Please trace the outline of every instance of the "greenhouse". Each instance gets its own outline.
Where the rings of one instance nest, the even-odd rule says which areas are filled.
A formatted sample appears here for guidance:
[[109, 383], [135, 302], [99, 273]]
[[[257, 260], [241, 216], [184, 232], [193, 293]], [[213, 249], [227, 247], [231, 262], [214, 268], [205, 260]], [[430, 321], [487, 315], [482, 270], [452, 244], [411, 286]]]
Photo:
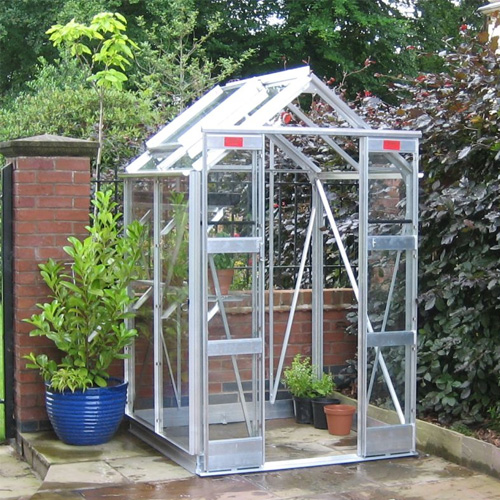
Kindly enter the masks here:
[[[418, 132], [371, 128], [332, 89], [305, 67], [218, 85], [148, 140], [146, 152], [129, 164], [124, 175], [126, 221], [139, 220], [148, 228], [143, 254], [144, 276], [134, 284], [137, 338], [125, 363], [130, 395], [127, 410], [133, 433], [199, 476], [346, 463], [415, 455], [417, 306]], [[351, 294], [355, 307], [342, 324], [353, 331], [357, 400], [353, 432], [341, 439], [311, 425], [296, 424], [291, 397], [283, 383], [284, 373], [297, 352], [310, 357], [316, 374], [331, 371], [340, 341], [329, 334], [326, 314], [338, 289]], [[307, 326], [304, 322], [304, 296], [311, 296]], [[294, 252], [296, 264], [286, 264], [288, 252]], [[231, 274], [229, 289], [224, 282], [226, 273]], [[334, 257], [339, 265], [329, 265]]]

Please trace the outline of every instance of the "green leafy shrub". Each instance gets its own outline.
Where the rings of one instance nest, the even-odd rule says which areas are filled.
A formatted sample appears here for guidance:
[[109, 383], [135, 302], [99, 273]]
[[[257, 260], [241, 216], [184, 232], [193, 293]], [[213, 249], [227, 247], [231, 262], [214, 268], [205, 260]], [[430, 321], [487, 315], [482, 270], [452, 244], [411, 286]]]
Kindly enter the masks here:
[[305, 357], [298, 353], [292, 361], [291, 365], [284, 370], [284, 383], [294, 397], [303, 398], [325, 397], [331, 394], [335, 387], [332, 374], [328, 373], [324, 373], [318, 378], [314, 373], [315, 367], [311, 363], [310, 357]]
[[37, 305], [41, 312], [25, 320], [36, 328], [29, 335], [48, 337], [64, 355], [61, 360], [50, 359], [46, 354], [31, 354], [25, 357], [29, 360], [27, 367], [37, 369], [54, 390], [83, 390], [92, 386], [106, 386], [109, 375], [107, 370], [114, 359], [125, 359], [124, 348], [129, 345], [137, 334], [136, 330], [128, 327], [126, 320], [135, 316], [129, 309], [134, 299], [129, 293], [127, 286], [141, 273], [138, 263], [142, 253], [141, 246], [144, 229], [136, 220], [126, 228], [123, 236], [119, 222], [120, 214], [114, 214], [115, 203], [111, 201], [112, 192], [97, 192], [93, 202], [98, 211], [92, 216], [93, 224], [88, 227], [89, 236], [81, 241], [74, 237], [68, 238], [70, 245], [63, 248], [72, 260], [69, 270], [64, 264], [50, 259], [46, 264], [40, 264], [41, 276], [52, 292], [52, 301]]
[[314, 395], [312, 387], [312, 367], [310, 357], [304, 357], [300, 354], [297, 354], [294, 358], [291, 365], [284, 370], [284, 383], [294, 397], [303, 398], [312, 398]]
[[[31, 91], [22, 94], [0, 107], [0, 140], [5, 141], [17, 138], [45, 134], [53, 134], [84, 139], [96, 139], [99, 107], [98, 96], [93, 90], [74, 80], [66, 84], [53, 78], [53, 66], [45, 67], [41, 71], [40, 79]], [[107, 121], [105, 125], [105, 146], [102, 159], [104, 172], [113, 170], [115, 166], [126, 163], [132, 157], [137, 156], [142, 149], [144, 140], [153, 133], [164, 119], [161, 113], [153, 108], [150, 100], [137, 92], [108, 90], [107, 95]]]

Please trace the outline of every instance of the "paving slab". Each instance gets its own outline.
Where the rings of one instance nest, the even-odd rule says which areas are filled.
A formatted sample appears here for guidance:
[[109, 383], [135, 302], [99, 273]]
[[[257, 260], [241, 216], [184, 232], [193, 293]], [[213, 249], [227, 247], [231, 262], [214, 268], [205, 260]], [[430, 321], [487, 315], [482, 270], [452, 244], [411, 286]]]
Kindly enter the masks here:
[[[85, 499], [90, 500], [107, 499], [134, 500], [180, 499], [203, 500], [463, 500], [500, 500], [500, 482], [494, 478], [475, 473], [465, 476], [459, 471], [458, 476], [453, 475], [454, 468], [440, 475], [438, 470], [436, 475], [427, 474], [418, 479], [418, 470], [429, 470], [433, 467], [441, 464], [430, 457], [423, 457], [414, 460], [412, 465], [417, 466], [421, 460], [425, 467], [413, 469], [416, 475], [411, 481], [406, 477], [392, 477], [390, 473], [383, 474], [378, 478], [365, 470], [367, 463], [359, 464], [359, 467], [347, 466], [332, 466], [240, 475], [201, 478], [196, 476], [166, 481], [123, 485], [118, 484], [102, 487], [67, 492], [68, 496], [50, 496], [50, 492], [41, 492], [31, 498], [33, 500]], [[391, 461], [383, 461], [388, 469], [392, 469], [394, 476], [400, 475], [401, 470]]]
[[122, 500], [190, 499], [195, 500], [468, 500], [500, 500], [500, 480], [432, 455], [349, 464], [202, 478], [192, 474], [146, 445], [127, 431], [116, 436], [110, 443], [96, 447], [73, 447], [62, 444], [50, 433], [40, 433], [29, 437], [32, 441], [26, 444], [33, 455], [46, 462], [47, 469], [44, 481], [28, 482], [36, 478], [25, 464], [17, 462], [4, 468], [4, 476], [0, 475], [0, 492], [15, 465], [21, 466], [16, 487], [24, 487], [24, 474], [28, 480], [25, 492], [12, 497], [12, 488], [4, 498], [30, 500], [95, 500], [99, 499]]
[[453, 478], [442, 481], [416, 482], [405, 486], [401, 486], [393, 490], [393, 495], [399, 500], [425, 500], [429, 499], [450, 500], [496, 500], [500, 499], [500, 486], [497, 480], [486, 477], [476, 477], [466, 478]]
[[72, 490], [88, 488], [94, 488], [99, 485], [114, 484], [125, 484], [130, 482], [129, 480], [104, 461], [91, 461], [83, 462], [51, 465], [39, 491], [66, 490]]
[[166, 478], [171, 479], [183, 479], [193, 477], [193, 474], [165, 457], [154, 455], [155, 456], [141, 457], [139, 461], [135, 458], [120, 458], [109, 460], [108, 462], [110, 466], [132, 482], [136, 483], [143, 482], [155, 482], [164, 481]]
[[105, 444], [89, 446], [79, 446], [67, 445], [60, 441], [53, 432], [49, 431], [44, 432], [30, 433], [23, 433], [22, 438], [27, 445], [36, 450], [37, 454], [43, 456], [51, 465], [78, 462], [105, 460], [117, 458], [149, 456], [153, 453], [151, 447], [126, 431], [120, 431], [112, 440]]
[[0, 499], [4, 500], [9, 499], [18, 499], [21, 497], [29, 497], [36, 492], [42, 483], [41, 479], [34, 474], [28, 464], [19, 457], [12, 446], [8, 445], [0, 445]]

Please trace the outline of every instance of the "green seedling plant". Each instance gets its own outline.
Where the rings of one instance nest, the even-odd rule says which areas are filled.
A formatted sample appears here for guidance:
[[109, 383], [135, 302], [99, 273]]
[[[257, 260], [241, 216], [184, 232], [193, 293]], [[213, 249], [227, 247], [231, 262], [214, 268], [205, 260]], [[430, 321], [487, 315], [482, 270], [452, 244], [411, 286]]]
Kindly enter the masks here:
[[311, 358], [302, 356], [301, 354], [297, 354], [292, 361], [291, 365], [284, 370], [284, 382], [287, 389], [291, 392], [292, 396], [300, 398], [313, 398], [330, 396], [333, 392], [335, 388], [335, 384], [331, 373], [322, 373], [321, 377], [315, 376], [316, 366], [311, 364]]
[[314, 393], [314, 397], [326, 398], [332, 394], [335, 388], [335, 383], [333, 379], [333, 375], [330, 373], [322, 373], [321, 377], [313, 377], [312, 385], [312, 389]]
[[26, 367], [37, 369], [53, 390], [84, 390], [93, 386], [105, 387], [109, 377], [108, 369], [113, 360], [126, 358], [124, 350], [133, 340], [138, 331], [128, 326], [127, 320], [135, 317], [130, 307], [134, 300], [128, 289], [132, 281], [140, 277], [141, 271], [139, 264], [144, 233], [144, 228], [138, 221], [134, 221], [124, 229], [119, 225], [120, 214], [114, 212], [116, 203], [112, 202], [112, 191], [102, 192], [98, 191], [93, 201], [96, 211], [91, 217], [93, 223], [86, 228], [90, 235], [82, 241], [74, 237], [67, 238], [70, 244], [63, 249], [73, 259], [69, 266], [51, 259], [39, 265], [42, 278], [51, 290], [51, 302], [36, 305], [41, 311], [25, 321], [36, 328], [30, 332], [30, 336], [42, 336], [51, 340], [62, 354], [62, 358], [52, 358], [45, 354], [31, 353], [25, 357], [29, 362]]
[[104, 121], [104, 110], [107, 90], [114, 89], [120, 91], [127, 80], [126, 69], [134, 58], [134, 51], [138, 49], [138, 45], [125, 34], [127, 22], [124, 16], [118, 13], [103, 12], [94, 16], [89, 25], [85, 25], [77, 22], [73, 19], [64, 25], [58, 24], [54, 25], [46, 32], [54, 46], [68, 50], [71, 56], [75, 57], [81, 65], [89, 74], [87, 81], [91, 83], [98, 96], [99, 106], [98, 142], [99, 146], [96, 162], [96, 178], [99, 178], [99, 170], [102, 156]]
[[301, 398], [310, 398], [314, 397], [313, 386], [312, 388], [313, 378], [313, 368], [311, 364], [311, 360], [309, 357], [305, 357], [298, 353], [294, 358], [291, 365], [284, 370], [284, 384], [294, 397]]

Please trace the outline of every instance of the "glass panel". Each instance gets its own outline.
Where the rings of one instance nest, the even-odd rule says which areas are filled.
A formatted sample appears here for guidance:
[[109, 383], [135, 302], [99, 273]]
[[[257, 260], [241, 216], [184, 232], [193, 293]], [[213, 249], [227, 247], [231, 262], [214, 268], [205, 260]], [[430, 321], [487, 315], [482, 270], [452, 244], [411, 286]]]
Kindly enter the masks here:
[[262, 435], [262, 423], [258, 404], [262, 397], [259, 390], [259, 385], [254, 375], [255, 365], [260, 362], [260, 355], [245, 354], [230, 356], [215, 356], [209, 358], [209, 440], [222, 440], [239, 438], [256, 437]]
[[368, 259], [369, 280], [368, 297], [368, 316], [374, 332], [401, 331], [405, 330], [405, 307], [406, 275], [405, 271], [406, 263], [406, 252], [394, 250], [369, 252]]
[[407, 196], [405, 183], [398, 169], [381, 154], [372, 154], [370, 157], [369, 201], [369, 212], [368, 216], [369, 224], [369, 234], [402, 234], [404, 231], [404, 225], [410, 222], [406, 216], [406, 196]]
[[153, 230], [153, 201], [154, 197], [152, 180], [134, 180], [127, 181], [132, 183], [132, 219], [141, 221], [146, 227], [146, 237], [143, 250], [143, 275], [141, 280], [133, 284], [132, 289], [137, 298], [136, 305], [137, 315], [135, 321], [135, 327], [139, 333], [134, 346], [134, 360], [131, 367], [133, 383], [135, 390], [131, 396], [133, 400], [133, 415], [150, 428], [154, 428], [154, 394], [153, 390], [154, 372], [154, 361], [153, 334], [154, 330], [153, 311], [153, 249], [154, 245]]
[[191, 129], [195, 127], [199, 128], [199, 122], [206, 116], [215, 109], [224, 101], [238, 89], [236, 88], [232, 88], [230, 89], [224, 89], [223, 93], [210, 104], [195, 115], [174, 133], [165, 143], [172, 143], [177, 141], [184, 134]]
[[189, 414], [188, 385], [189, 356], [188, 349], [188, 257], [189, 244], [188, 239], [189, 233], [188, 220], [188, 177], [162, 178], [161, 180], [160, 256], [161, 260], [160, 295], [160, 319], [161, 323], [159, 348], [161, 352], [161, 367], [164, 435], [183, 448], [188, 449]]
[[[392, 347], [387, 346], [378, 348], [371, 348], [368, 352], [368, 369], [369, 393], [368, 403], [393, 412], [391, 419], [393, 424], [400, 423], [396, 413], [399, 407], [403, 414], [405, 413], [405, 405], [406, 383], [405, 375], [406, 367], [406, 350], [405, 346], [398, 346]], [[372, 420], [370, 425], [376, 426], [380, 423]], [[385, 365], [384, 371], [381, 364]], [[392, 395], [390, 389], [394, 391]]]
[[[369, 252], [369, 265], [368, 314], [371, 327], [376, 334], [382, 332], [391, 332], [394, 337], [405, 330], [406, 279], [405, 266], [405, 252], [391, 251]], [[388, 346], [378, 345], [368, 349], [368, 365], [369, 395], [368, 402], [387, 409], [396, 410], [400, 409], [404, 414], [405, 384], [405, 346]], [[396, 344], [405, 341], [401, 336], [394, 340]], [[373, 341], [378, 344], [377, 340]]]
[[157, 161], [153, 158], [149, 158], [138, 170], [142, 172], [155, 171], [157, 170]]
[[[263, 405], [262, 382], [262, 361], [263, 349], [259, 294], [259, 253], [261, 249], [257, 206], [258, 202], [255, 171], [257, 167], [258, 153], [246, 151], [231, 151], [225, 156], [223, 162], [209, 172], [207, 180], [208, 224], [207, 310], [208, 314], [207, 337], [208, 401], [206, 431], [208, 440], [212, 442], [207, 460], [208, 466], [214, 468], [227, 466], [219, 445], [213, 441], [255, 438], [237, 444], [235, 462], [244, 466], [259, 466], [262, 462]], [[224, 283], [226, 275], [230, 275], [228, 284]]]
[[368, 340], [368, 403], [394, 411], [394, 424], [399, 423], [405, 414], [405, 405], [409, 347], [413, 338], [410, 332], [406, 332], [408, 327], [407, 312], [408, 274], [407, 276], [408, 243], [404, 236], [412, 235], [412, 220], [407, 214], [407, 194], [406, 185], [399, 169], [389, 161], [386, 154], [371, 154], [369, 169], [368, 216], [368, 235], [372, 238], [368, 253], [368, 336], [374, 332]]
[[[240, 243], [244, 238], [256, 236], [256, 224], [252, 209], [253, 200], [252, 179], [252, 173], [248, 171], [236, 172], [210, 172], [208, 180], [208, 197], [209, 221], [208, 238], [241, 238]], [[216, 291], [213, 281], [213, 273], [216, 268], [219, 282], [223, 285], [228, 279], [228, 286], [223, 286], [222, 295], [228, 295], [229, 290], [234, 291], [250, 290], [254, 269], [252, 252], [255, 251], [250, 242], [242, 248], [243, 252], [231, 252], [231, 242], [228, 240], [226, 247], [209, 256], [208, 278], [209, 282], [209, 295], [213, 295]], [[231, 154], [226, 157], [224, 161], [244, 163], [249, 160], [248, 156], [240, 152], [239, 156]], [[251, 294], [246, 293], [246, 298], [239, 297], [235, 300], [251, 300]], [[210, 267], [214, 264], [214, 270]]]

